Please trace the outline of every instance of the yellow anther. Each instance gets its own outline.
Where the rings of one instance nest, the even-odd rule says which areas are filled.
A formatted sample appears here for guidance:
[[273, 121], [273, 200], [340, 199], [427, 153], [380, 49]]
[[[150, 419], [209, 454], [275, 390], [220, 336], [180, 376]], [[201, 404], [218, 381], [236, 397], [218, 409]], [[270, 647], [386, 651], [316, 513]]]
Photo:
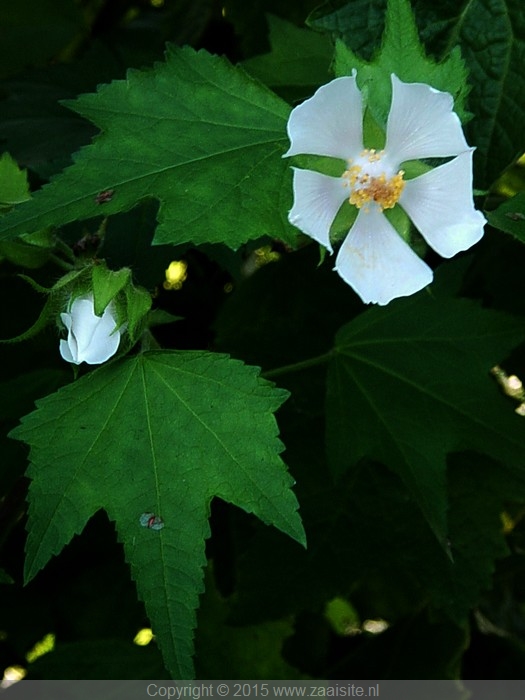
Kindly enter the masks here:
[[379, 162], [384, 155], [384, 150], [379, 151], [379, 152], [374, 149], [364, 149], [360, 154], [360, 158], [368, 160], [369, 163]]
[[[349, 198], [349, 203], [359, 208], [372, 202], [376, 203], [381, 210], [393, 208], [399, 200], [406, 183], [403, 179], [404, 171], [400, 171], [388, 179], [384, 172], [374, 176], [364, 171], [360, 165], [353, 165], [343, 173], [343, 177], [348, 183], [352, 191]], [[370, 162], [380, 161], [382, 152], [378, 155], [374, 150], [363, 152]]]

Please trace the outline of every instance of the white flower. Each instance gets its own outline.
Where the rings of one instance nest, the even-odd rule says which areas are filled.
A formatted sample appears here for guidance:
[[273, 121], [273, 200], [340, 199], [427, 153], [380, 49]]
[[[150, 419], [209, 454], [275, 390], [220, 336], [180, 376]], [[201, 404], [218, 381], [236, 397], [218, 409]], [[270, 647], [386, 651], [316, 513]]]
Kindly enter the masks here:
[[[293, 110], [288, 121], [288, 130], [291, 146], [285, 156], [308, 154], [333, 157], [346, 161], [347, 167], [338, 178], [312, 171], [294, 168], [294, 203], [289, 215], [289, 221], [333, 253], [329, 236], [331, 225], [345, 200], [358, 208], [357, 218], [340, 247], [334, 269], [359, 295], [365, 303], [387, 304], [394, 298], [413, 294], [430, 283], [433, 276], [431, 269], [418, 257], [390, 223], [383, 211], [399, 204], [431, 247], [442, 256], [448, 258], [480, 241], [486, 219], [474, 208], [472, 194], [472, 152], [465, 140], [459, 119], [453, 111], [452, 96], [421, 83], [404, 83], [392, 74], [392, 100], [386, 128], [385, 150], [363, 149], [363, 106], [354, 71], [352, 76], [338, 78], [318, 89], [314, 95]], [[455, 156], [451, 160], [417, 177], [405, 180], [401, 165], [407, 161]]]
[[75, 299], [70, 303], [68, 311], [60, 314], [61, 319], [68, 332], [67, 340], [60, 340], [60, 352], [64, 360], [78, 365], [83, 362], [90, 364], [99, 364], [104, 362], [116, 353], [120, 342], [121, 332], [117, 327], [116, 313], [113, 301], [108, 305], [100, 318], [95, 314], [93, 294], [89, 294]]

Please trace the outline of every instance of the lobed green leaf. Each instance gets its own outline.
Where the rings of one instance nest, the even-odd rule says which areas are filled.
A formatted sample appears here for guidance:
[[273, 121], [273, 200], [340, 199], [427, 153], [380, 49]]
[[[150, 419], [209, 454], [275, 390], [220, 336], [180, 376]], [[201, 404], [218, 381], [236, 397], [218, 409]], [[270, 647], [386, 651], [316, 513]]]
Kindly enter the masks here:
[[140, 595], [145, 604], [166, 663], [174, 678], [192, 677], [193, 632], [198, 598], [203, 589], [202, 568], [205, 564], [205, 539], [210, 535], [208, 521], [211, 499], [217, 496], [246, 510], [304, 544], [304, 533], [291, 487], [293, 482], [278, 454], [282, 450], [273, 413], [287, 397], [287, 393], [258, 378], [258, 370], [222, 355], [208, 353], [156, 351], [106, 365], [37, 403], [38, 409], [24, 419], [11, 435], [31, 445], [28, 535], [24, 576], [29, 580], [78, 533], [97, 510], [104, 509], [115, 524]]
[[327, 393], [327, 426], [328, 454], [335, 473], [340, 475], [363, 457], [379, 460], [398, 473], [422, 510], [430, 526], [442, 544], [447, 548], [446, 454], [454, 450], [471, 449], [503, 461], [524, 479], [525, 447], [522, 432], [522, 423], [500, 393], [489, 372], [523, 337], [522, 323], [501, 313], [486, 310], [467, 300], [434, 299], [422, 292], [411, 298], [395, 302], [384, 308], [373, 308], [343, 327], [338, 334], [329, 373]]
[[6, 238], [50, 225], [58, 226], [76, 220], [127, 211], [142, 199], [153, 198], [160, 200], [154, 243], [223, 243], [235, 249], [248, 240], [267, 235], [293, 243], [295, 235], [285, 215], [291, 206], [291, 170], [281, 157], [287, 147], [286, 124], [289, 106], [261, 84], [223, 59], [204, 52], [171, 47], [166, 53], [166, 62], [146, 71], [129, 70], [127, 79], [101, 86], [96, 94], [84, 95], [67, 105], [103, 130], [94, 142], [76, 155], [74, 164], [36, 194], [31, 201], [6, 217], [1, 223], [0, 238]]

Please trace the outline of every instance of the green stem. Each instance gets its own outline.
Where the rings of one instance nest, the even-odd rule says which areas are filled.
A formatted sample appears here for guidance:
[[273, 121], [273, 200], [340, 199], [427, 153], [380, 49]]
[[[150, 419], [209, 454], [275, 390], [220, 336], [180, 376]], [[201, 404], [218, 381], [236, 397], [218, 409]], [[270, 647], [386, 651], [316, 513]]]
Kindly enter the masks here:
[[73, 265], [65, 261], [61, 258], [54, 254], [50, 254], [50, 260], [53, 262], [62, 269], [67, 270], [65, 271], [70, 271], [74, 269]]
[[74, 264], [76, 262], [76, 258], [72, 250], [69, 245], [68, 245], [58, 237], [55, 237], [55, 248], [67, 258], [70, 262]]
[[304, 370], [316, 366], [327, 363], [334, 355], [334, 351], [332, 350], [327, 353], [302, 361], [273, 369], [261, 373], [261, 376], [266, 379], [273, 379], [273, 378], [281, 375]]

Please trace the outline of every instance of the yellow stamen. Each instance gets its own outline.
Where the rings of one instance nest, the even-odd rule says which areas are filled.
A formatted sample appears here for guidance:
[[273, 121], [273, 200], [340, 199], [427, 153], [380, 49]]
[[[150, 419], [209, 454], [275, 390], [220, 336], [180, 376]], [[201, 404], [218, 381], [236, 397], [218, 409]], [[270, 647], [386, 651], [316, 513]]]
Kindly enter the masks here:
[[[359, 209], [371, 202], [375, 202], [381, 210], [393, 208], [398, 201], [406, 184], [403, 179], [404, 171], [400, 171], [388, 179], [385, 171], [377, 175], [372, 175], [364, 169], [362, 165], [349, 163], [349, 168], [342, 174], [352, 190], [348, 201]], [[360, 154], [361, 158], [366, 159], [370, 164], [379, 163], [384, 152], [377, 153], [374, 149], [367, 149]]]

